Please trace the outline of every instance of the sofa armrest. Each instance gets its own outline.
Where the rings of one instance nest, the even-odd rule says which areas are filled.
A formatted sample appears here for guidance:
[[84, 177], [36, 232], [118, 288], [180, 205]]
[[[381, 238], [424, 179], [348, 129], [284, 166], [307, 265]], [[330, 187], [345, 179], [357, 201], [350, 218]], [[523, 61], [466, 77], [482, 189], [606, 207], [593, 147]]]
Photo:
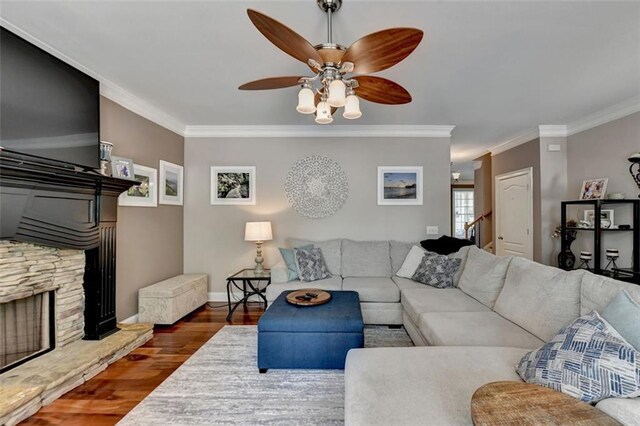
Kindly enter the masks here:
[[288, 268], [284, 262], [279, 262], [279, 263], [271, 267], [271, 283], [284, 283], [288, 282]]

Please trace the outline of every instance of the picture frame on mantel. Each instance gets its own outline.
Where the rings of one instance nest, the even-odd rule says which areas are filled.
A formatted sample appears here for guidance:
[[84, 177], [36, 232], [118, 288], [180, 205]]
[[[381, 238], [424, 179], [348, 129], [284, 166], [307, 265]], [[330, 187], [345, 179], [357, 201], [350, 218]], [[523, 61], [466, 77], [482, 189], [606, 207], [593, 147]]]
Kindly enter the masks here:
[[379, 166], [377, 183], [378, 205], [423, 205], [423, 166]]
[[147, 207], [157, 207], [157, 169], [140, 165], [134, 164], [134, 179], [142, 183], [131, 187], [125, 192], [119, 195], [118, 206]]
[[160, 160], [159, 165], [160, 182], [159, 189], [159, 204], [183, 206], [183, 191], [184, 185], [183, 181], [184, 177], [184, 167], [166, 161]]
[[211, 205], [256, 205], [256, 166], [212, 166], [210, 179], [211, 181], [210, 191], [211, 199]]

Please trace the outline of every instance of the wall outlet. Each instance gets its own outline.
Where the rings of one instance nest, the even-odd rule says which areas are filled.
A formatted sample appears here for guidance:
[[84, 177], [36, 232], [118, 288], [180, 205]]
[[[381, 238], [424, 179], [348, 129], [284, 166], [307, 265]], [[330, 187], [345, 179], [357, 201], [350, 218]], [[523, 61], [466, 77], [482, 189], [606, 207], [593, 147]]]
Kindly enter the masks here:
[[427, 235], [435, 235], [439, 234], [439, 230], [438, 226], [427, 226], [426, 231], [427, 231]]

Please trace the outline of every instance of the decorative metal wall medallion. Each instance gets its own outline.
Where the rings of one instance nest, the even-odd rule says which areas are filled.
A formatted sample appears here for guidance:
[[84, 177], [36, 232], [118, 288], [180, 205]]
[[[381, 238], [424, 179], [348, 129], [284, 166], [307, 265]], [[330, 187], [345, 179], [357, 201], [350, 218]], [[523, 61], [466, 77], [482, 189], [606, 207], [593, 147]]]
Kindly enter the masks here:
[[330, 158], [314, 155], [303, 159], [295, 163], [288, 173], [285, 182], [285, 191], [288, 201], [299, 214], [311, 218], [321, 218], [333, 215], [342, 207], [348, 196], [348, 181], [345, 173], [338, 163]]

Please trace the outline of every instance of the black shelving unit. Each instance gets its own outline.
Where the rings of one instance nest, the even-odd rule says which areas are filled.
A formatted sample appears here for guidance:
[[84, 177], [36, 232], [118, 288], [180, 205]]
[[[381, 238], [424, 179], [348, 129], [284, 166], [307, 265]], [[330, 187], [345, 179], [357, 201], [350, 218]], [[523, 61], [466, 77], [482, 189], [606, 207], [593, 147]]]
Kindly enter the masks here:
[[[640, 200], [631, 199], [615, 200], [598, 200], [578, 200], [561, 202], [561, 220], [562, 234], [572, 231], [585, 232], [589, 232], [593, 233], [593, 259], [594, 265], [591, 271], [596, 274], [613, 276], [614, 278], [635, 283], [640, 285]], [[602, 243], [602, 234], [606, 232], [633, 232], [632, 264], [631, 268], [619, 268], [612, 271], [604, 271], [602, 268], [601, 259], [603, 250]], [[602, 228], [601, 223], [601, 212], [604, 206], [614, 206], [617, 205], [623, 205], [633, 207], [631, 229], [607, 228]], [[587, 207], [593, 207], [594, 213], [594, 227], [590, 228], [572, 227], [567, 227], [567, 206], [575, 205]], [[567, 248], [566, 238], [561, 238], [561, 251], [565, 251]]]

